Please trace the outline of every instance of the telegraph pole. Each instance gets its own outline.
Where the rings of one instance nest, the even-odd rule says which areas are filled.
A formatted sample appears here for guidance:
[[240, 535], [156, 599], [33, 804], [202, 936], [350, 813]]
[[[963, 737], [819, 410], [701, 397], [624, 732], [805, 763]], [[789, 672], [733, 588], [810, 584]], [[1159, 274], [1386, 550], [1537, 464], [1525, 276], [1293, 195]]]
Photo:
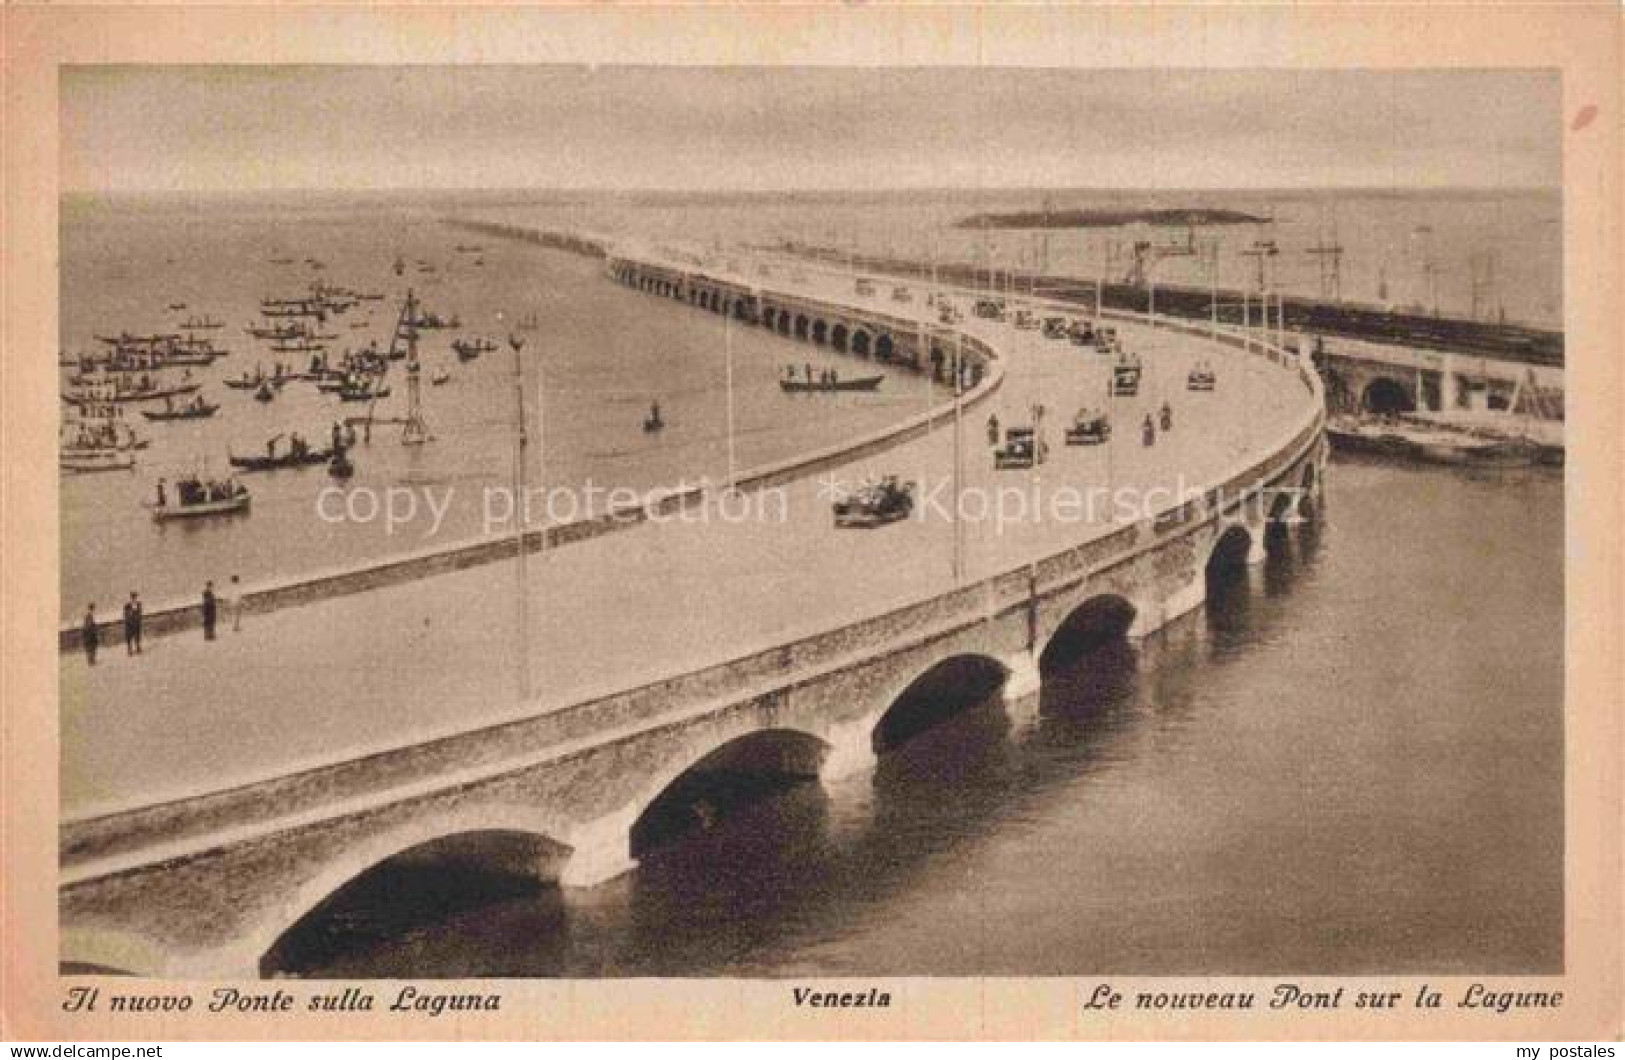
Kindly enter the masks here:
[[515, 534], [516, 554], [516, 617], [518, 645], [517, 693], [521, 703], [530, 698], [528, 579], [527, 575], [525, 465], [527, 438], [521, 352], [525, 340], [511, 332], [508, 340], [514, 355], [513, 361], [516, 402], [516, 426], [513, 456], [513, 484], [516, 530]]

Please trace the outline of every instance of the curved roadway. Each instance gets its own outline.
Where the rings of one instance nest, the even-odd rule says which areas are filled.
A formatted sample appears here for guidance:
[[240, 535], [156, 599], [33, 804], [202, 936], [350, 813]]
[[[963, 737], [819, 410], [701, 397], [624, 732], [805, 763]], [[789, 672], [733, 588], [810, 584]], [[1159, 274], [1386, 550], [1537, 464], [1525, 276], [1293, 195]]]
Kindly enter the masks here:
[[[509, 561], [248, 618], [210, 644], [197, 632], [152, 641], [143, 657], [126, 659], [121, 645], [107, 646], [93, 668], [78, 654], [62, 656], [62, 804], [68, 820], [210, 791], [525, 715], [722, 661], [951, 589], [955, 527], [927, 502], [907, 521], [872, 531], [834, 530], [826, 485], [817, 477], [784, 487], [786, 519], [727, 521], [709, 508], [709, 518], [647, 524], [531, 557], [527, 567], [531, 701], [519, 702], [517, 564]], [[1104, 404], [1110, 360], [1094, 351], [972, 316], [961, 326], [999, 351], [1006, 371], [1002, 387], [963, 419], [961, 485], [979, 498], [1017, 489], [1055, 498], [1057, 488], [1194, 489], [1231, 473], [1247, 453], [1278, 442], [1301, 421], [1310, 395], [1292, 374], [1234, 350], [1163, 328], [1119, 324], [1127, 348], [1141, 354], [1146, 369], [1139, 396], [1113, 401], [1114, 438], [1110, 446], [1066, 447], [1060, 435], [1078, 406]], [[1108, 526], [1109, 505], [1087, 514], [1063, 498], [1031, 519], [962, 521], [964, 579], [978, 578], [1077, 543]], [[842, 468], [842, 482], [895, 472], [952, 502], [953, 430], [943, 426], [929, 436]], [[1005, 425], [1027, 423], [1033, 403], [1045, 404], [1050, 460], [1037, 471], [994, 471], [985, 436], [990, 411]], [[794, 289], [899, 315], [925, 312], [919, 286], [911, 304], [892, 302], [885, 281], [874, 299], [858, 298], [844, 277], [811, 271]], [[1140, 421], [1165, 399], [1173, 408], [1174, 428], [1144, 447]], [[1187, 393], [1186, 372], [1201, 357], [1219, 369], [1216, 393]], [[784, 339], [785, 362], [797, 362], [799, 342]]]

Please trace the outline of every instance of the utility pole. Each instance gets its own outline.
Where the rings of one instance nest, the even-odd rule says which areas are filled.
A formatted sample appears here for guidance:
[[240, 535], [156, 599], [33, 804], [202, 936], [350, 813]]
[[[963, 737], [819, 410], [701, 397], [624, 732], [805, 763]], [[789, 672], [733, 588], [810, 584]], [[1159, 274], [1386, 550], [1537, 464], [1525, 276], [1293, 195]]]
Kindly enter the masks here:
[[527, 511], [525, 465], [527, 438], [521, 352], [525, 341], [516, 334], [510, 333], [508, 340], [514, 354], [513, 360], [516, 403], [516, 426], [513, 456], [513, 484], [516, 531], [516, 615], [518, 646], [517, 692], [520, 702], [528, 701], [531, 689], [529, 655], [530, 650], [526, 533]]

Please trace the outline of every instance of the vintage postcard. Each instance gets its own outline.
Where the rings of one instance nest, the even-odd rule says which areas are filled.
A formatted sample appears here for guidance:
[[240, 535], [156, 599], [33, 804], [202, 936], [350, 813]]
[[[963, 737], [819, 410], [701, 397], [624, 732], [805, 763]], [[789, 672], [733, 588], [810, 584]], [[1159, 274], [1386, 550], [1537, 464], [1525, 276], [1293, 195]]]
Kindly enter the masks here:
[[5, 9], [4, 1035], [11, 1038], [1610, 1038], [1620, 1035], [1619, 13], [1605, 5], [1364, 9], [903, 6], [512, 8], [22, 6]]

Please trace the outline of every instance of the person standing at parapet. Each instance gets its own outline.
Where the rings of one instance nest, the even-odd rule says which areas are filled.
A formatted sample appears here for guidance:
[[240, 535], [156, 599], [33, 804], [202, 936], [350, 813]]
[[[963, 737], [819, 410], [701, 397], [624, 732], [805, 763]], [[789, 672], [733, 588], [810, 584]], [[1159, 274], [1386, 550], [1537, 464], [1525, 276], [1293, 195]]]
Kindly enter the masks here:
[[87, 607], [82, 626], [82, 645], [89, 665], [94, 665], [100, 640], [99, 629], [94, 610], [94, 603], [90, 603]]
[[202, 596], [202, 603], [201, 607], [203, 627], [206, 641], [215, 639], [215, 632], [218, 613], [218, 604], [212, 581], [207, 581]]
[[128, 655], [138, 654], [142, 652], [142, 631], [143, 609], [137, 593], [133, 590], [123, 609], [123, 630]]
[[[226, 591], [225, 602], [228, 613], [231, 617], [233, 632], [240, 632], [243, 606], [242, 588], [238, 574], [232, 574]], [[335, 444], [335, 452], [339, 452], [339, 447]], [[337, 437], [335, 425], [335, 438]]]

